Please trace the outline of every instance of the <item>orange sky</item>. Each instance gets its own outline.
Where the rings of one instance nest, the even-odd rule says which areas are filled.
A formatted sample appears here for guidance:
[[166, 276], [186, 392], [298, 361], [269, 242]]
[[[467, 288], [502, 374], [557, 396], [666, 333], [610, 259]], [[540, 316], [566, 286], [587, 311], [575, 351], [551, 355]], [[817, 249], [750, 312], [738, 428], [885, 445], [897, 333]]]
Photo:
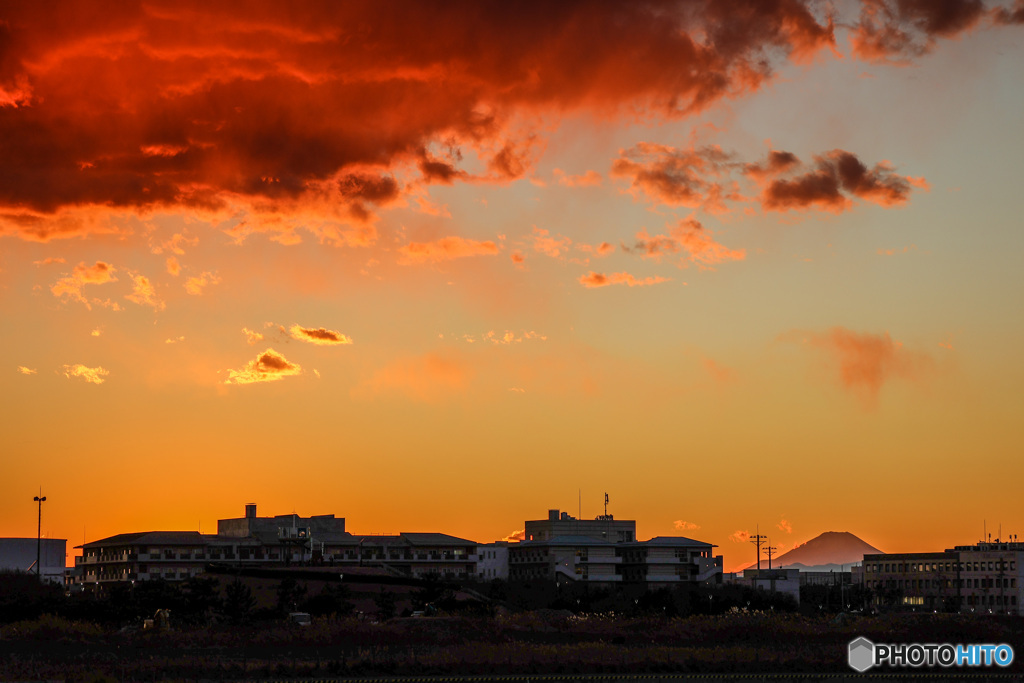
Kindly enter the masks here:
[[354, 533], [439, 530], [485, 542], [505, 537], [554, 506], [594, 517], [607, 490], [616, 517], [637, 519], [640, 537], [681, 534], [718, 544], [729, 568], [754, 560], [744, 536], [758, 525], [783, 552], [825, 530], [851, 531], [884, 551], [934, 550], [977, 540], [983, 529], [1020, 530], [1022, 298], [1021, 192], [1024, 5], [966, 0], [705, 2], [672, 3], [251, 3], [128, 2], [100, 12], [90, 3], [8, 5], [0, 19], [0, 325], [4, 477], [0, 485], [0, 536], [32, 536], [38, 487], [47, 495], [43, 533], [79, 543], [130, 530], [213, 528], [254, 501], [263, 513], [338, 514]]

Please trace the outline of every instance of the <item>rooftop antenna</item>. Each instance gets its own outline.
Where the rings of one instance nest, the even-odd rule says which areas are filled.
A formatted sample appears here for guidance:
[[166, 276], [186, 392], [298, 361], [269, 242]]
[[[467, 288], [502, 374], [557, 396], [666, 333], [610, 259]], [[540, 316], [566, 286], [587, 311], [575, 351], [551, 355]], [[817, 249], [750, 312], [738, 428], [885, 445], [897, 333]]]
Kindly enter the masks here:
[[604, 516], [607, 517], [607, 509], [609, 501], [609, 497], [607, 492], [605, 492], [604, 497]]
[[759, 524], [756, 528], [756, 532], [754, 536], [749, 539], [750, 542], [755, 544], [757, 549], [756, 558], [757, 556], [757, 570], [760, 571], [761, 547], [762, 541], [767, 541], [767, 536], [763, 536], [759, 534]]

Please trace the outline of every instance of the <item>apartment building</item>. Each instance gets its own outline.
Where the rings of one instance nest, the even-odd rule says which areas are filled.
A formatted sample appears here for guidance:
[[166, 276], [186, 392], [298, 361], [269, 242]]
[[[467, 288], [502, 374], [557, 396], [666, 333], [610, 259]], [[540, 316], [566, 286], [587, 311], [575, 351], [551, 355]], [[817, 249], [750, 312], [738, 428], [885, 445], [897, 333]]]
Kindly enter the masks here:
[[77, 546], [84, 552], [76, 560], [75, 582], [92, 589], [108, 583], [153, 580], [182, 581], [203, 572], [207, 563], [228, 563], [238, 566], [273, 566], [305, 563], [332, 566], [378, 566], [409, 576], [439, 575], [450, 578], [470, 578], [476, 574], [476, 542], [439, 533], [403, 533], [391, 536], [355, 535], [345, 531], [345, 520], [329, 514], [305, 518], [295, 514], [258, 518], [255, 505], [247, 505], [245, 517], [218, 520], [218, 534], [201, 534], [195, 531], [155, 531], [121, 534]]
[[636, 541], [636, 522], [632, 520], [615, 520], [613, 515], [603, 514], [592, 520], [577, 519], [566, 512], [551, 508], [548, 512], [548, 518], [541, 520], [527, 520], [525, 524], [524, 541], [546, 541], [562, 536], [583, 536], [615, 543]]
[[[722, 575], [722, 556], [713, 556], [714, 545], [682, 537], [658, 537], [645, 541], [636, 541], [636, 522], [632, 520], [614, 520], [611, 515], [603, 515], [594, 520], [579, 520], [553, 509], [546, 520], [526, 521], [525, 541], [508, 545], [508, 576], [510, 580], [528, 580], [583, 581], [594, 584], [611, 585], [626, 583], [641, 583], [653, 587], [683, 583], [720, 583]], [[580, 533], [558, 533], [567, 531]]]
[[865, 555], [862, 566], [853, 568], [852, 582], [862, 584], [871, 591], [873, 604], [878, 607], [913, 610], [942, 611], [981, 614], [1021, 615], [1024, 598], [1024, 543], [995, 541], [955, 547], [942, 552]]

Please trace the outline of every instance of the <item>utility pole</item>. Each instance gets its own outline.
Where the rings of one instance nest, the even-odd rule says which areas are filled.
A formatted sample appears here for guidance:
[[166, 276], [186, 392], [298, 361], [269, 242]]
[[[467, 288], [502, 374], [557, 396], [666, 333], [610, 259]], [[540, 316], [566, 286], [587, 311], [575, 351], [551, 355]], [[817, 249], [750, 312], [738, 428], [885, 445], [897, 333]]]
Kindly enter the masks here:
[[771, 562], [777, 548], [777, 547], [768, 545], [764, 548], [768, 558], [768, 569], [771, 570], [772, 566]]
[[757, 531], [754, 536], [750, 537], [749, 541], [756, 545], [757, 550], [756, 554], [757, 562], [757, 570], [760, 571], [761, 547], [763, 541], [768, 541], [767, 536], [759, 535], [759, 526], [758, 524]]
[[41, 495], [41, 486], [40, 488], [40, 495], [34, 497], [34, 501], [38, 504], [37, 542], [37, 558], [36, 562], [37, 576], [41, 582], [41, 510], [42, 502], [46, 501], [46, 497]]

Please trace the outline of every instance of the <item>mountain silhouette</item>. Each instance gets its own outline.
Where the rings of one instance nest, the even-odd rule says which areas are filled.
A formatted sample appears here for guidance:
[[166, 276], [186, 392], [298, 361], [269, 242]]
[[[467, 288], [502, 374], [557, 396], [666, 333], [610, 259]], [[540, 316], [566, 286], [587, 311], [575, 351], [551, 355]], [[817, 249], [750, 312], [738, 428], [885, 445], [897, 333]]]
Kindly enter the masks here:
[[[882, 551], [872, 546], [850, 532], [828, 531], [772, 559], [772, 568], [793, 567], [801, 569], [837, 570], [843, 565], [848, 566], [862, 561], [865, 554], [882, 553]], [[762, 557], [761, 568], [767, 568], [767, 560]], [[756, 563], [751, 563], [743, 568], [745, 569], [756, 567]]]

